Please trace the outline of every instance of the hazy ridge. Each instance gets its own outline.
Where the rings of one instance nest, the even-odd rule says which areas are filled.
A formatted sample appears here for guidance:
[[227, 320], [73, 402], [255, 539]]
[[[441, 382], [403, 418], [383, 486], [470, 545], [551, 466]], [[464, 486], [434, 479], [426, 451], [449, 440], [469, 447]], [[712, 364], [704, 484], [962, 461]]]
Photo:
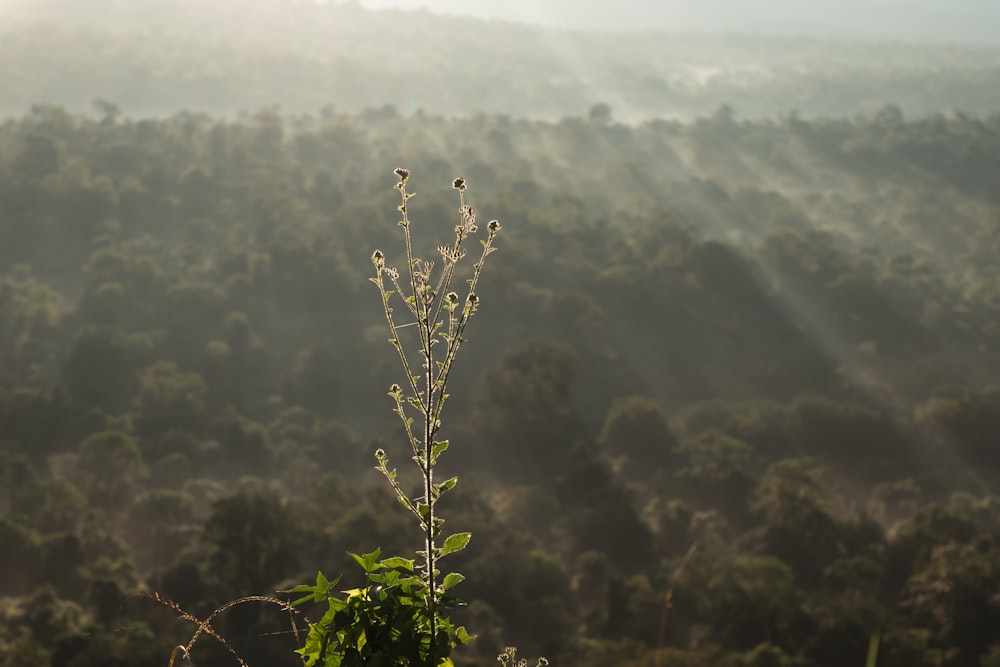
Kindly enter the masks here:
[[288, 112], [314, 112], [328, 105], [347, 112], [390, 103], [400, 109], [459, 115], [481, 112], [550, 119], [585, 114], [595, 102], [610, 103], [620, 121], [664, 117], [691, 118], [730, 103], [746, 118], [793, 112], [837, 116], [871, 113], [890, 103], [913, 115], [953, 112], [985, 113], [1000, 107], [1000, 46], [826, 40], [807, 37], [655, 32], [621, 34], [574, 31], [395, 10], [367, 11], [353, 5], [315, 5], [268, 0], [204, 4], [185, 1], [163, 6], [109, 2], [96, 14], [88, 4], [61, 0], [10, 12], [0, 31], [0, 84], [5, 92], [0, 107], [2, 113], [19, 114], [38, 101], [84, 111], [96, 97], [112, 101], [132, 115], [167, 114], [182, 109], [231, 115], [279, 103]]

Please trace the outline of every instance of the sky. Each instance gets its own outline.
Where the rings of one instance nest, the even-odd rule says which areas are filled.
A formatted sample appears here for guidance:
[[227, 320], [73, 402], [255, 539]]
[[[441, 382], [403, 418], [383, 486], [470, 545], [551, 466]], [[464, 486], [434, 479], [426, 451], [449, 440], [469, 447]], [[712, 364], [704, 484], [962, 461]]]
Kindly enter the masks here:
[[425, 8], [440, 13], [489, 17], [562, 27], [625, 30], [657, 29], [662, 30], [743, 31], [886, 40], [1000, 43], [1000, 0], [616, 0], [612, 2], [591, 0], [360, 0], [360, 5], [371, 8], [401, 7], [410, 9]]

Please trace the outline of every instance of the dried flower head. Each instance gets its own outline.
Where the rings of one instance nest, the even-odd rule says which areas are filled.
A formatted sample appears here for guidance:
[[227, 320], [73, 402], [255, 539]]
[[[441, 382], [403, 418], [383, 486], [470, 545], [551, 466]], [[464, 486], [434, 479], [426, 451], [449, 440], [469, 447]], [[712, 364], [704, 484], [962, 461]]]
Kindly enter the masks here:
[[395, 175], [399, 178], [401, 182], [405, 182], [409, 178], [410, 174], [409, 170], [401, 167], [397, 167], [394, 171]]
[[453, 188], [458, 190], [462, 192], [466, 189], [466, 183], [464, 178], [460, 177], [454, 180], [453, 184]]
[[460, 212], [462, 219], [462, 229], [465, 234], [472, 234], [477, 231], [476, 218], [476, 214], [474, 210], [471, 206], [465, 205], [461, 207]]

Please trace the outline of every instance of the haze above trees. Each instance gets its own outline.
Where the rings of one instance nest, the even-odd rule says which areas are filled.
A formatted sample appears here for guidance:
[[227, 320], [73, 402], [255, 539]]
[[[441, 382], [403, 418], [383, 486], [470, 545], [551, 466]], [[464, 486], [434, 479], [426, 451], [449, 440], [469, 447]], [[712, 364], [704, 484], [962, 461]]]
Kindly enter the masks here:
[[551, 119], [584, 114], [594, 103], [608, 102], [622, 121], [662, 117], [692, 118], [729, 103], [747, 118], [797, 112], [813, 116], [869, 114], [890, 103], [916, 115], [957, 110], [983, 114], [1000, 107], [1000, 45], [842, 41], [784, 35], [669, 33], [650, 32], [627, 34], [565, 31], [528, 25], [432, 15], [428, 12], [364, 11], [354, 4], [318, 5], [287, 0], [222, 0], [210, 3], [182, 0], [155, 3], [43, 0], [6, 6], [7, 21], [0, 23], [0, 75], [0, 112], [16, 115], [39, 100], [85, 111], [95, 98], [111, 100], [131, 115], [163, 115], [182, 109], [231, 115], [277, 104], [290, 112], [313, 112], [325, 106], [348, 112], [391, 103], [401, 110], [460, 115], [482, 112]]
[[1000, 7], [988, 0], [844, 0], [834, 3], [792, 3], [779, 0], [705, 0], [695, 3], [682, 0], [624, 0], [613, 3], [585, 3], [557, 0], [514, 1], [499, 3], [488, 0], [360, 0], [363, 6], [373, 8], [425, 8], [438, 13], [502, 19], [558, 27], [589, 30], [644, 31], [653, 30], [668, 31], [691, 30], [706, 32], [758, 32], [768, 34], [798, 34], [824, 38], [949, 42], [999, 42], [1000, 38], [995, 28], [1000, 22]]

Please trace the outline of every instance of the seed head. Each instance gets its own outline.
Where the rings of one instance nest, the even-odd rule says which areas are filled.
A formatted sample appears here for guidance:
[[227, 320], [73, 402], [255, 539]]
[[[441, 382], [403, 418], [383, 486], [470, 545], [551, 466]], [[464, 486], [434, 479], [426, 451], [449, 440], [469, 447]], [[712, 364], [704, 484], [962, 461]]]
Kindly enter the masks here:
[[453, 188], [458, 190], [463, 193], [466, 188], [466, 183], [464, 178], [460, 177], [454, 180], [453, 184]]

